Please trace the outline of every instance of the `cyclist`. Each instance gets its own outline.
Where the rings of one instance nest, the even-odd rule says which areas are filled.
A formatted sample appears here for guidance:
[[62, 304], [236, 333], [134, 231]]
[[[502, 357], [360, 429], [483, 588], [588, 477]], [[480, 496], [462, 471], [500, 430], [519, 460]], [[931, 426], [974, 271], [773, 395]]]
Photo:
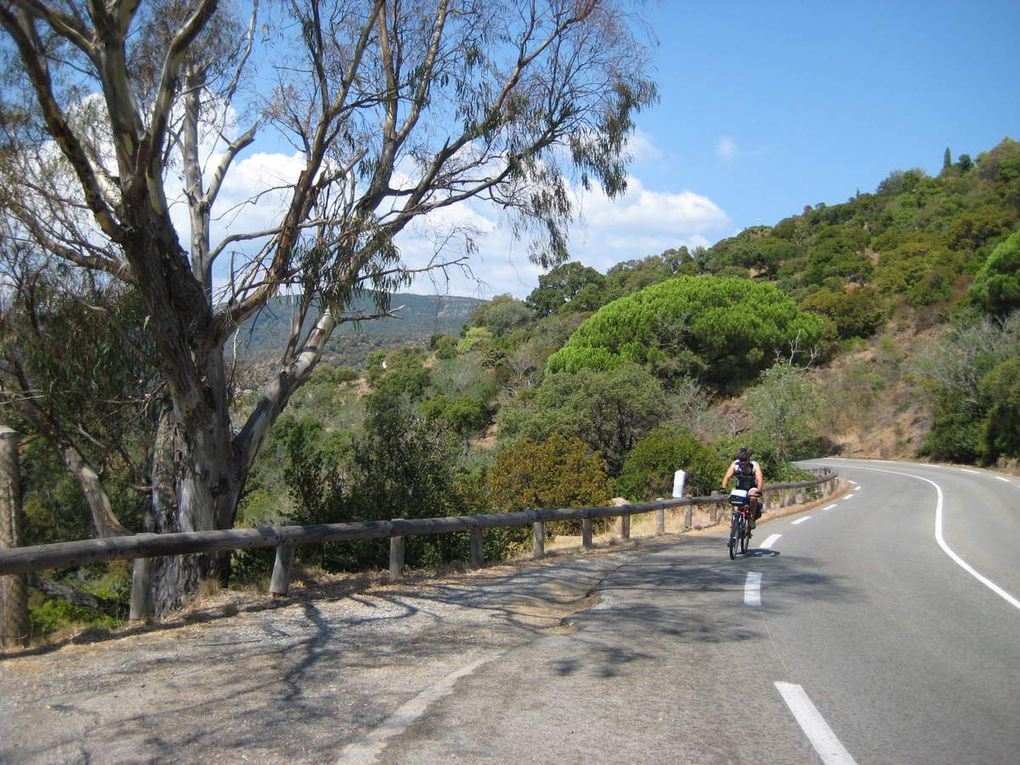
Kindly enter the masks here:
[[722, 481], [722, 491], [726, 493], [729, 481], [735, 476], [737, 483], [736, 489], [749, 491], [749, 502], [751, 513], [751, 529], [755, 527], [755, 522], [761, 515], [761, 503], [760, 499], [764, 486], [763, 474], [759, 462], [751, 460], [751, 451], [745, 447], [741, 447], [737, 453], [734, 460], [729, 467]]

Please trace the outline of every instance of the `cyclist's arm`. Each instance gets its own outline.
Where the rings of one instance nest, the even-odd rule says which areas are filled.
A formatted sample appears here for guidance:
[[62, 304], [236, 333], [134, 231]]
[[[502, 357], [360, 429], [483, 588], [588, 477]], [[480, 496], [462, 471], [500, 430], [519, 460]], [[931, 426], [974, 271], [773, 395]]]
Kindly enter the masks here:
[[721, 484], [721, 488], [726, 489], [731, 478], [732, 478], [734, 471], [734, 465], [731, 463], [723, 479]]
[[755, 465], [755, 475], [757, 487], [759, 491], [763, 491], [764, 487], [764, 480], [762, 471], [759, 465]]

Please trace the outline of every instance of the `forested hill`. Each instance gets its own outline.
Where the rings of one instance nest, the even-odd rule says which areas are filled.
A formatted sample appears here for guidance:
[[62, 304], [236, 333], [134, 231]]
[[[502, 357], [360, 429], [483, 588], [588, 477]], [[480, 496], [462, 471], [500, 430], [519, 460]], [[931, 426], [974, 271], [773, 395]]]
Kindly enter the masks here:
[[[398, 293], [392, 296], [390, 303], [396, 317], [340, 324], [327, 347], [331, 362], [362, 367], [369, 352], [378, 348], [390, 348], [405, 344], [421, 345], [434, 335], [457, 335], [483, 301], [474, 298], [444, 295], [422, 295]], [[279, 297], [270, 302], [262, 312], [247, 322], [239, 333], [239, 348], [246, 357], [256, 359], [279, 352], [286, 346], [295, 307], [292, 297]], [[346, 317], [369, 316], [377, 311], [370, 296], [355, 299], [345, 312]]]
[[[954, 161], [947, 148], [941, 173], [934, 178], [919, 170], [895, 171], [872, 193], [858, 194], [845, 204], [808, 206], [802, 213], [770, 227], [754, 227], [699, 254], [699, 267], [708, 273], [742, 275], [773, 281], [807, 308], [832, 318], [840, 338], [864, 337], [876, 330], [884, 318], [906, 307], [918, 309], [963, 298], [984, 265], [992, 249], [1020, 226], [1020, 143], [1009, 139], [974, 159], [964, 154]], [[995, 312], [983, 293], [974, 296], [983, 307]]]

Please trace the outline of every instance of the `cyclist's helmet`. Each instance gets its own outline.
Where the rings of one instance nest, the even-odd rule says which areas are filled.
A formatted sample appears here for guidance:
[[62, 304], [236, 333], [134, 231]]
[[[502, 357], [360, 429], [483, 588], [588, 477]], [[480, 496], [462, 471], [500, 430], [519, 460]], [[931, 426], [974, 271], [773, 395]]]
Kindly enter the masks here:
[[741, 447], [736, 455], [735, 459], [742, 462], [751, 460], [751, 453], [749, 449], [745, 447]]

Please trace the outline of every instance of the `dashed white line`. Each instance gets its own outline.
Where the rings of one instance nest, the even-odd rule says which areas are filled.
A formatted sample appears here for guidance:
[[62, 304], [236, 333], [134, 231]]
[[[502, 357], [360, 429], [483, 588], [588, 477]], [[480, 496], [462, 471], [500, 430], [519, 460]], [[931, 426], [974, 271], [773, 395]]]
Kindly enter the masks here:
[[768, 537], [765, 540], [759, 547], [762, 549], [770, 549], [782, 536], [782, 534], [773, 534]]
[[791, 525], [798, 525], [807, 521], [811, 519], [813, 517], [811, 516], [806, 516], [791, 522]]
[[996, 480], [1006, 483], [1012, 483], [1010, 479], [1000, 476], [994, 476]]
[[981, 475], [981, 472], [977, 470], [966, 468], [960, 468], [961, 471], [964, 472], [977, 475]]
[[744, 590], [744, 599], [745, 605], [752, 607], [761, 607], [762, 603], [761, 598], [761, 585], [763, 574], [759, 572], [748, 572], [747, 575]]
[[860, 491], [862, 487], [860, 485], [856, 485], [854, 489], [854, 492]]
[[838, 503], [833, 503], [823, 508], [823, 511], [828, 511], [838, 507]]
[[797, 722], [804, 731], [814, 748], [825, 765], [855, 765], [855, 760], [843, 746], [800, 685], [783, 682], [774, 682], [775, 686], [783, 698]]

